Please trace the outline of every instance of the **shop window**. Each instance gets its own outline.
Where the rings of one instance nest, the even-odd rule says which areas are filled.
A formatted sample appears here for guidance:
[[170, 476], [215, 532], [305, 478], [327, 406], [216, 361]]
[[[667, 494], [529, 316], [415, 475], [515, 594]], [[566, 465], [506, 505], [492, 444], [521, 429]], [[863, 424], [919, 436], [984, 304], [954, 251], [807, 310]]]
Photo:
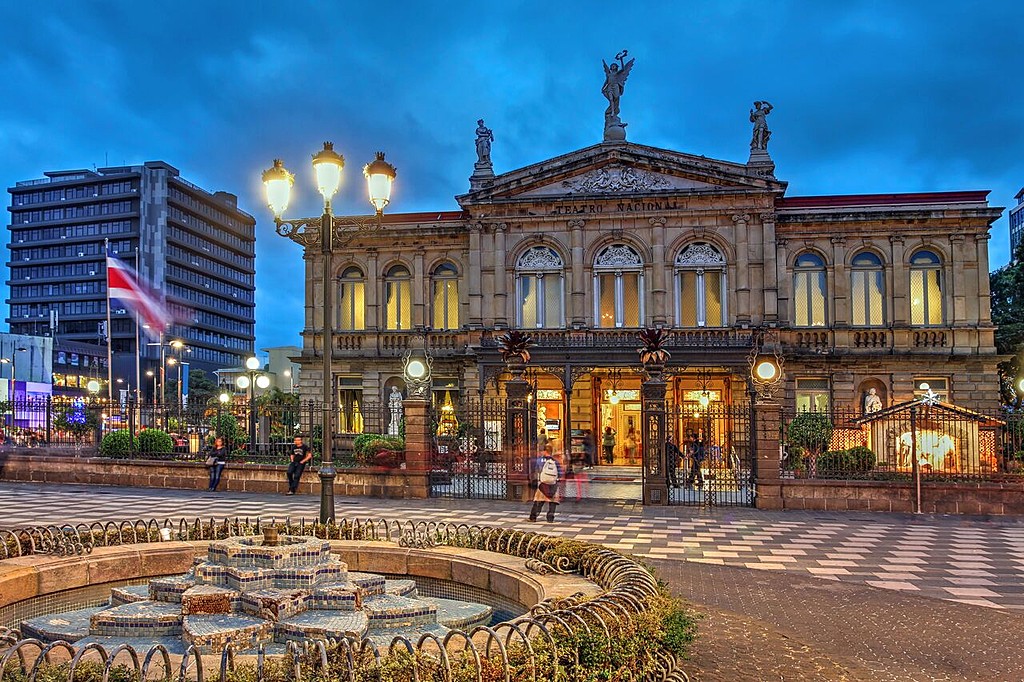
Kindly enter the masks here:
[[563, 275], [564, 265], [559, 255], [552, 249], [542, 246], [529, 248], [517, 261], [516, 270], [517, 326], [524, 328], [558, 328], [564, 326], [564, 309], [563, 305], [564, 283]]
[[712, 245], [699, 242], [687, 246], [678, 256], [675, 262], [676, 320], [677, 326], [684, 327], [727, 326], [725, 298], [725, 260], [721, 253]]
[[885, 322], [885, 289], [883, 264], [878, 256], [869, 252], [864, 252], [857, 255], [852, 261], [851, 278], [851, 288], [852, 324], [856, 326], [883, 326]]
[[630, 246], [623, 244], [614, 244], [605, 248], [595, 260], [594, 267], [595, 305], [595, 326], [602, 328], [640, 327], [644, 317], [643, 282], [643, 263], [638, 253]]
[[360, 377], [337, 377], [338, 386], [337, 390], [338, 400], [337, 433], [362, 433], [364, 429], [364, 423], [362, 393], [362, 381]]
[[458, 274], [454, 266], [446, 263], [439, 266], [433, 272], [433, 305], [432, 328], [442, 330], [457, 330], [459, 326], [459, 307]]
[[944, 317], [942, 295], [941, 261], [935, 253], [927, 250], [922, 250], [915, 253], [911, 260], [910, 282], [911, 304], [911, 324], [917, 326], [938, 326], [944, 324]]
[[385, 282], [385, 296], [386, 330], [408, 330], [412, 328], [411, 317], [411, 276], [407, 268], [397, 264], [388, 271]]
[[796, 378], [796, 408], [798, 412], [827, 412], [830, 407], [830, 392], [829, 379], [825, 377], [818, 377], [814, 378]]
[[339, 306], [338, 329], [348, 331], [365, 330], [365, 281], [362, 271], [356, 267], [350, 267], [342, 273], [339, 288]]
[[795, 315], [794, 322], [796, 326], [807, 327], [823, 327], [827, 324], [826, 305], [826, 273], [824, 261], [817, 255], [809, 252], [800, 255], [796, 260], [794, 275], [794, 295]]

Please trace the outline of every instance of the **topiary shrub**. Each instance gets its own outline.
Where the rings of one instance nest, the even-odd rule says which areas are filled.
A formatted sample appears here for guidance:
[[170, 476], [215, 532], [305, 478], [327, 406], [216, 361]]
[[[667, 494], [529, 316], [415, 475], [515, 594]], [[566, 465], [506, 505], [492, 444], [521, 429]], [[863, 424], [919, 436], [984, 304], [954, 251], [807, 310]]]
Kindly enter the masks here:
[[123, 429], [107, 433], [103, 438], [100, 445], [100, 455], [105, 457], [116, 458], [126, 458], [130, 457], [133, 451], [137, 447], [134, 439], [128, 430]]
[[392, 466], [397, 466], [397, 459], [395, 453], [404, 453], [404, 438], [380, 434], [365, 433], [356, 436], [353, 442], [353, 452], [356, 462], [363, 465], [381, 466], [390, 466], [380, 462], [395, 462]]
[[144, 429], [139, 433], [138, 440], [138, 448], [141, 454], [167, 454], [173, 452], [174, 442], [170, 435], [161, 430], [155, 429]]
[[832, 422], [827, 414], [816, 412], [803, 412], [797, 416], [790, 422], [787, 432], [788, 443], [791, 448], [795, 446], [802, 448], [809, 465], [809, 476], [813, 478], [817, 475], [817, 459], [828, 447], [834, 428]]

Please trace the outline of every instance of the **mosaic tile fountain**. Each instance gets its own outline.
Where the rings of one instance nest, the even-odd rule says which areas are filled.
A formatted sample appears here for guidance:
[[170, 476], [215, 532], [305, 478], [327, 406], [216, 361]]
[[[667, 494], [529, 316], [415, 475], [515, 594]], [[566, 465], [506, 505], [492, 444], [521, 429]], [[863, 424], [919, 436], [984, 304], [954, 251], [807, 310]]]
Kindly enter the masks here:
[[199, 559], [187, 574], [151, 580], [148, 585], [113, 588], [109, 605], [31, 619], [22, 623], [22, 636], [51, 641], [62, 639], [80, 646], [94, 641], [108, 647], [126, 642], [141, 650], [158, 643], [179, 654], [192, 644], [204, 653], [219, 653], [229, 639], [238, 651], [254, 653], [261, 643], [268, 652], [282, 651], [287, 642], [347, 636], [365, 637], [387, 645], [397, 633], [413, 639], [426, 632], [442, 636], [451, 628], [466, 629], [490, 622], [493, 608], [479, 603], [418, 596], [415, 581], [386, 579], [378, 574], [348, 572], [346, 564], [330, 553], [330, 542], [310, 537], [285, 536], [275, 539], [269, 534], [263, 537], [232, 538], [211, 543], [205, 559]]

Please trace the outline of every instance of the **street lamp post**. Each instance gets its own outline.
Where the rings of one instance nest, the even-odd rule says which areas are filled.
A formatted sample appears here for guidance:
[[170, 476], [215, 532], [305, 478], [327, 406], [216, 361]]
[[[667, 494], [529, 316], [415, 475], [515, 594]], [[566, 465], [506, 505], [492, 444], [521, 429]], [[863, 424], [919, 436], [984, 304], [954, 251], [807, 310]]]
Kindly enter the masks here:
[[215, 433], [216, 437], [221, 437], [221, 414], [222, 408], [230, 399], [228, 392], [222, 392], [218, 395], [217, 410], [217, 416], [216, 429]]
[[239, 376], [235, 383], [242, 389], [248, 389], [249, 405], [249, 449], [251, 454], [256, 455], [256, 429], [255, 406], [255, 388], [266, 389], [271, 382], [268, 376], [257, 373], [261, 366], [259, 359], [255, 357], [251, 357], [246, 360], [247, 375]]
[[[288, 205], [294, 176], [285, 169], [281, 160], [275, 160], [273, 166], [262, 174], [268, 205], [274, 214], [277, 233], [306, 247], [321, 246], [323, 307], [321, 344], [323, 360], [322, 389], [322, 433], [323, 453], [319, 474], [321, 482], [320, 523], [326, 523], [335, 518], [334, 481], [336, 474], [333, 459], [333, 415], [334, 405], [332, 363], [333, 349], [334, 300], [332, 255], [334, 248], [344, 246], [360, 232], [380, 228], [383, 208], [390, 202], [392, 184], [396, 176], [396, 169], [384, 159], [384, 153], [378, 152], [375, 160], [364, 167], [370, 201], [376, 211], [376, 222], [334, 217], [330, 203], [340, 184], [344, 158], [334, 151], [332, 142], [325, 142], [323, 150], [314, 155], [312, 161], [318, 189], [324, 200], [324, 211], [321, 217], [286, 219], [281, 217]], [[335, 232], [345, 230], [336, 238]]]
[[153, 400], [154, 408], [157, 404], [157, 373], [152, 370], [146, 370], [146, 377], [152, 377], [153, 381]]

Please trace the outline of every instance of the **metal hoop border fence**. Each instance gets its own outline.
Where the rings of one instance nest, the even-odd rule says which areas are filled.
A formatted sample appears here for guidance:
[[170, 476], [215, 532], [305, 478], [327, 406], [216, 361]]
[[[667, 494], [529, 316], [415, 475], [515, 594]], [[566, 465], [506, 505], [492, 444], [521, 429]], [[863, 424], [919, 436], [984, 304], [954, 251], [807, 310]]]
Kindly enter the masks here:
[[[375, 664], [408, 657], [412, 682], [418, 682], [425, 660], [438, 668], [443, 681], [453, 680], [453, 662], [465, 653], [474, 666], [476, 682], [483, 682], [484, 660], [499, 661], [505, 682], [511, 682], [509, 648], [515, 639], [526, 653], [530, 681], [563, 679], [555, 635], [560, 630], [570, 638], [596, 631], [611, 639], [622, 623], [650, 609], [649, 600], [660, 593], [655, 577], [638, 562], [600, 545], [572, 540], [585, 548], [575, 560], [556, 551], [567, 540], [538, 533], [460, 523], [351, 517], [326, 526], [304, 518], [294, 520], [285, 518], [288, 533], [334, 539], [379, 540], [410, 547], [450, 546], [470, 548], [522, 557], [530, 569], [540, 573], [578, 573], [599, 585], [605, 592], [587, 601], [580, 595], [537, 603], [526, 615], [491, 626], [478, 626], [468, 631], [452, 629], [442, 638], [427, 632], [415, 641], [396, 635], [383, 652], [369, 637], [289, 642], [285, 654], [294, 681], [302, 680], [303, 659], [314, 662], [312, 672], [328, 669], [331, 653], [342, 658], [347, 680], [355, 680], [360, 663], [371, 656]], [[155, 519], [0, 530], [1, 558], [46, 554], [87, 554], [96, 546], [215, 539], [258, 534], [264, 526], [280, 521], [232, 517], [221, 519]], [[175, 674], [168, 649], [157, 643], [140, 658], [140, 652], [125, 643], [109, 651], [94, 642], [78, 649], [62, 640], [47, 644], [35, 638], [21, 639], [17, 631], [0, 627], [0, 676], [16, 657], [29, 682], [34, 682], [42, 664], [51, 662], [51, 653], [61, 649], [71, 656], [67, 680], [73, 680], [76, 669], [89, 651], [95, 651], [103, 666], [102, 682], [107, 682], [116, 660], [128, 658], [130, 669], [144, 682], [156, 661], [163, 667], [163, 680], [205, 680], [202, 655], [193, 644], [188, 647]], [[675, 654], [657, 649], [655, 671], [644, 679], [666, 682], [689, 682]], [[230, 640], [220, 656], [219, 681], [224, 682], [235, 668], [235, 646]], [[547, 670], [540, 670], [545, 661], [533, 647], [540, 637], [551, 647]], [[257, 680], [264, 680], [267, 655], [262, 644], [257, 649]], [[573, 648], [572, 665], [579, 665], [578, 652]], [[18, 552], [9, 552], [12, 541]]]

